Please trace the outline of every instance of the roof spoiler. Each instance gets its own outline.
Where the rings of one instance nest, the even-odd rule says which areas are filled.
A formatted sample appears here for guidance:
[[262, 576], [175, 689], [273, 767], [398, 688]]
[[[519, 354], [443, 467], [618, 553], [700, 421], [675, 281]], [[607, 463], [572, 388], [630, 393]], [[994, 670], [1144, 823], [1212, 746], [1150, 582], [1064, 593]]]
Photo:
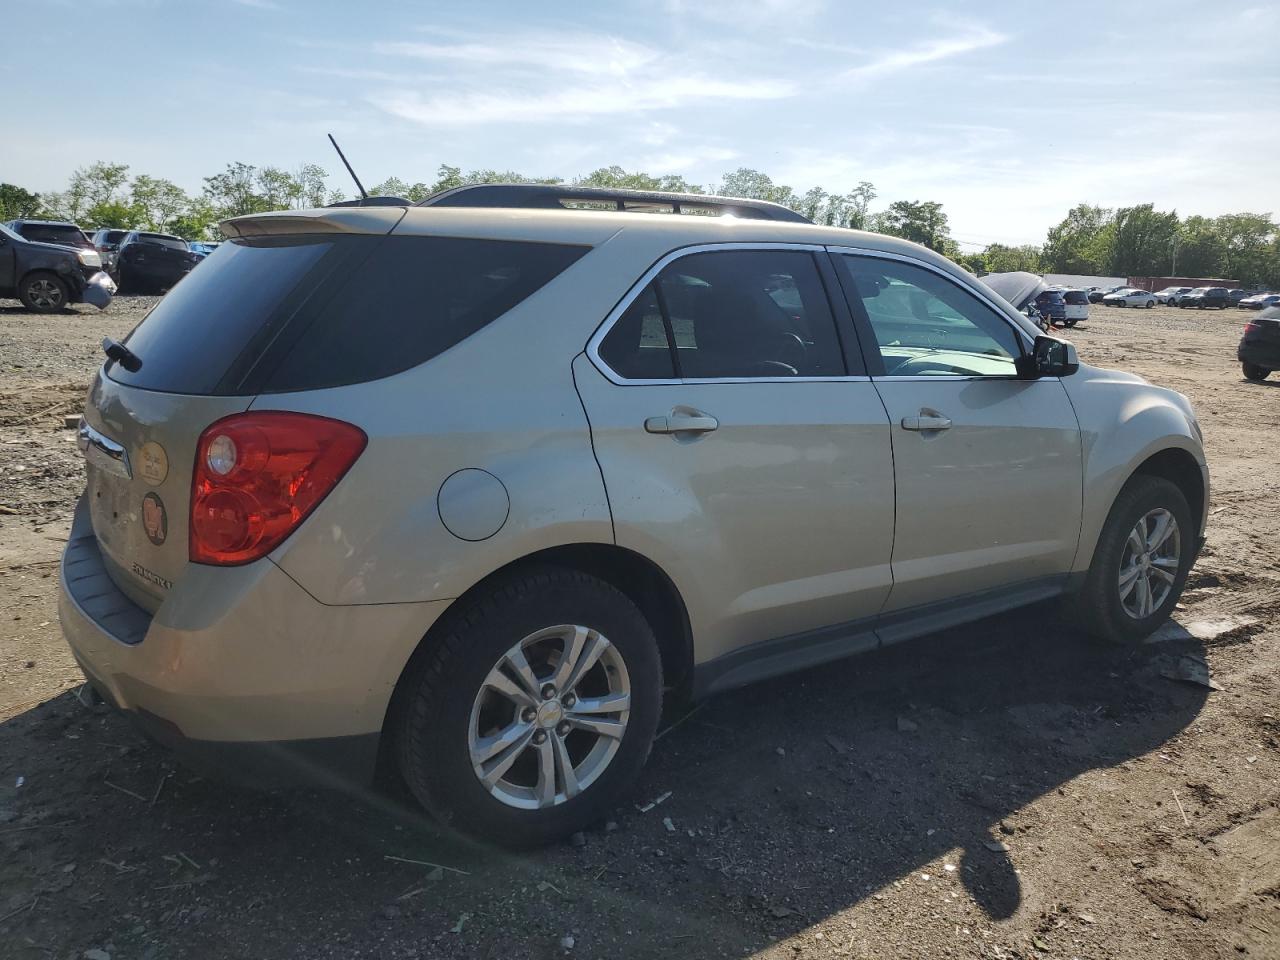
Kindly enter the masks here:
[[326, 207], [363, 207], [386, 206], [398, 206], [407, 207], [413, 205], [411, 201], [400, 197], [384, 195], [385, 196], [372, 196], [334, 202], [326, 205]]
[[721, 214], [748, 219], [811, 223], [809, 219], [785, 206], [767, 201], [698, 194], [588, 187], [554, 184], [480, 184], [456, 187], [433, 195], [414, 206], [550, 209], [573, 209], [568, 203], [590, 203], [611, 206], [619, 212], [636, 211], [656, 207], [668, 208], [674, 213], [681, 213], [683, 208], [715, 211]]

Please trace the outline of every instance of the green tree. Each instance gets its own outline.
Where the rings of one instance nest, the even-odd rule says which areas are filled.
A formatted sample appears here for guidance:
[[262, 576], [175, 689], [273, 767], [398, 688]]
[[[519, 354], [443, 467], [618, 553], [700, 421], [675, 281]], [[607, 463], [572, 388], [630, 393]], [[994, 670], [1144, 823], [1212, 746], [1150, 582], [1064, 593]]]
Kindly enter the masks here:
[[948, 219], [940, 203], [929, 201], [903, 201], [894, 201], [886, 210], [873, 217], [873, 229], [881, 233], [900, 237], [923, 245], [940, 253], [954, 252], [954, 241], [950, 239]]
[[51, 194], [46, 199], [46, 206], [51, 215], [78, 222], [91, 208], [103, 207], [117, 201], [124, 202], [123, 189], [128, 181], [128, 165], [99, 162], [95, 162], [88, 167], [76, 169], [72, 175], [67, 190], [60, 194]]
[[370, 194], [376, 196], [392, 196], [401, 197], [415, 203], [427, 198], [432, 192], [432, 187], [420, 181], [411, 185], [396, 177], [393, 177], [369, 189]]
[[681, 176], [674, 174], [667, 174], [655, 176], [640, 171], [628, 172], [622, 166], [615, 165], [607, 167], [603, 167], [573, 181], [575, 185], [616, 189], [628, 189], [688, 193], [700, 193], [704, 192], [699, 186], [691, 184]]
[[263, 212], [273, 209], [268, 200], [258, 192], [258, 168], [240, 161], [229, 165], [222, 173], [204, 178], [204, 195], [213, 207], [220, 219], [242, 215]]
[[1193, 277], [1213, 277], [1223, 275], [1223, 263], [1225, 255], [1225, 247], [1214, 220], [1200, 216], [1190, 216], [1183, 221], [1173, 242], [1174, 248], [1170, 268], [1170, 275]]
[[214, 226], [220, 218], [216, 209], [206, 196], [189, 198], [187, 205], [169, 224], [169, 232], [188, 240], [202, 240], [215, 238], [219, 235]]
[[1155, 211], [1153, 205], [1149, 203], [1120, 209], [1115, 212], [1111, 245], [1106, 265], [1110, 274], [1116, 276], [1144, 276], [1163, 275], [1171, 268], [1174, 240], [1178, 233], [1179, 221], [1176, 213]]
[[42, 203], [40, 195], [28, 191], [11, 183], [0, 183], [0, 220], [9, 220], [34, 217], [42, 210]]
[[998, 243], [988, 244], [982, 254], [983, 267], [987, 272], [1000, 273], [1022, 271], [1036, 273], [1042, 272], [1041, 249], [1033, 245], [1010, 246]]
[[146, 226], [142, 212], [138, 206], [119, 200], [107, 200], [95, 204], [84, 211], [78, 219], [82, 226], [89, 228], [133, 229], [139, 227]]
[[723, 196], [747, 199], [763, 200], [777, 203], [796, 209], [801, 207], [804, 198], [797, 195], [790, 186], [775, 184], [769, 176], [759, 171], [749, 168], [740, 168], [735, 171], [724, 175], [716, 193]]
[[[169, 180], [141, 174], [134, 178], [130, 188], [131, 205], [136, 211], [140, 225], [152, 231], [161, 232], [168, 230], [172, 221], [189, 205], [189, 198], [181, 188]], [[99, 220], [97, 225], [108, 226]]]
[[1222, 271], [1224, 276], [1249, 285], [1260, 284], [1275, 276], [1277, 266], [1275, 260], [1275, 241], [1277, 237], [1277, 227], [1270, 214], [1241, 213], [1219, 216], [1213, 222], [1223, 247]]
[[1071, 209], [1063, 221], [1049, 230], [1042, 252], [1042, 265], [1047, 272], [1087, 275], [1101, 275], [1108, 256], [1111, 236], [1109, 230], [1113, 211], [1096, 205], [1080, 204]]

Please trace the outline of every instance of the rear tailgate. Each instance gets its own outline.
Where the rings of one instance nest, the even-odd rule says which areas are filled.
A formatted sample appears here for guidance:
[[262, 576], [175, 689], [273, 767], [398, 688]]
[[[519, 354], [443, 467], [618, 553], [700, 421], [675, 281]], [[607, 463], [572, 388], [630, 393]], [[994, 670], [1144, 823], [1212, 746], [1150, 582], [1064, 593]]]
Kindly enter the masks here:
[[[398, 210], [371, 217], [362, 211], [350, 216], [296, 214], [287, 218], [262, 218], [245, 225], [278, 224], [294, 234], [284, 241], [250, 238], [222, 244], [194, 273], [170, 292], [125, 340], [142, 365], [134, 370], [110, 361], [99, 372], [90, 391], [79, 440], [87, 465], [86, 497], [94, 532], [111, 579], [139, 606], [154, 612], [182, 577], [189, 562], [189, 511], [197, 442], [203, 431], [218, 419], [248, 410], [258, 392], [247, 379], [307, 298], [313, 295], [332, 269], [334, 238], [345, 231], [387, 233], [403, 214]], [[149, 251], [191, 257], [189, 253], [149, 244]]]
[[86, 497], [97, 541], [111, 579], [138, 605], [153, 612], [184, 573], [188, 560], [188, 514], [196, 441], [205, 427], [221, 417], [246, 410], [253, 397], [201, 397], [157, 392], [124, 386], [99, 373], [90, 392], [79, 441], [87, 462]]

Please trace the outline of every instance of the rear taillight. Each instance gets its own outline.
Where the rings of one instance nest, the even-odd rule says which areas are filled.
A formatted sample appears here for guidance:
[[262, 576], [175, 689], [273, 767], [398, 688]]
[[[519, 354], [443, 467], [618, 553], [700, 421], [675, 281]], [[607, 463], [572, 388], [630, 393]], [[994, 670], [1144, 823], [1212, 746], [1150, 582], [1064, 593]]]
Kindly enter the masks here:
[[1258, 322], [1250, 321], [1244, 326], [1244, 334], [1258, 333], [1261, 329], [1261, 326]]
[[235, 566], [261, 558], [285, 540], [335, 486], [366, 447], [366, 433], [351, 424], [318, 416], [287, 412], [251, 412], [222, 419], [205, 430], [198, 441], [191, 503], [189, 553], [191, 562]]

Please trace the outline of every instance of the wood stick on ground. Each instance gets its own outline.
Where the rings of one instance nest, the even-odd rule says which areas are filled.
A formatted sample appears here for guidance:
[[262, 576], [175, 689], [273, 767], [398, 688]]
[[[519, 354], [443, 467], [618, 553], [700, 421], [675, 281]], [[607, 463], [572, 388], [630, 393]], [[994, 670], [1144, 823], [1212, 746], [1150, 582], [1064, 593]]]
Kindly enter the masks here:
[[1172, 791], [1176, 804], [1184, 822], [1185, 826], [1190, 827], [1191, 825], [1176, 791]]
[[34, 909], [41, 896], [36, 895], [31, 902], [6, 914], [0, 918], [0, 924], [19, 914]]
[[384, 855], [384, 859], [392, 861], [427, 866], [444, 870], [465, 876], [470, 876], [469, 872], [459, 869], [440, 864], [390, 855]]
[[129, 789], [114, 783], [104, 777], [103, 783], [110, 787], [135, 798], [144, 803], [148, 802], [147, 798]]

